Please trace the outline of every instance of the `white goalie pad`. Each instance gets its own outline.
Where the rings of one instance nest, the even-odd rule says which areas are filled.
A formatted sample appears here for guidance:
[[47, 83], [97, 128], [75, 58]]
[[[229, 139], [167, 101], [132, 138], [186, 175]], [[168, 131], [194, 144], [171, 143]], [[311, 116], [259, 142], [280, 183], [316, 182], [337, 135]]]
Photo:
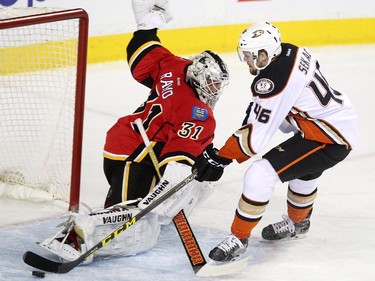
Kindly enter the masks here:
[[[157, 216], [151, 213], [149, 213], [129, 228], [119, 235], [107, 245], [96, 252], [94, 256], [110, 256], [119, 255], [124, 256], [133, 255], [147, 251], [154, 247], [157, 241], [160, 231], [160, 225], [157, 220]], [[128, 221], [140, 211], [140, 209], [135, 207], [127, 207], [126, 209], [118, 210], [105, 210], [91, 214], [88, 216], [77, 217], [75, 223], [74, 230], [85, 242], [89, 249], [121, 225]]]
[[[173, 217], [182, 209], [183, 209], [187, 217], [199, 201], [206, 199], [213, 191], [213, 187], [210, 183], [204, 182], [203, 183], [193, 180], [180, 190], [164, 201], [151, 212], [159, 215], [159, 222], [162, 224], [166, 224], [170, 223]], [[139, 208], [143, 209], [150, 205], [154, 201], [191, 174], [191, 167], [187, 165], [172, 161], [168, 163], [167, 167], [161, 180], [148, 195], [145, 196], [138, 205]]]
[[[70, 229], [77, 234], [82, 242], [79, 249], [75, 249], [71, 244], [65, 242], [68, 240], [63, 236], [68, 236], [69, 231], [68, 226], [52, 237], [47, 239], [39, 244], [43, 248], [59, 256], [62, 260], [71, 261], [76, 259], [86, 251], [110, 234], [121, 225], [130, 220], [141, 210], [139, 208], [131, 206], [126, 208], [118, 207], [114, 207], [94, 212], [87, 215], [76, 215], [71, 224]], [[149, 213], [119, 235], [104, 247], [95, 252], [94, 257], [113, 256], [126, 256], [133, 255], [150, 250], [156, 245], [160, 230], [160, 225], [155, 214]], [[86, 264], [92, 261], [93, 255], [83, 262]]]

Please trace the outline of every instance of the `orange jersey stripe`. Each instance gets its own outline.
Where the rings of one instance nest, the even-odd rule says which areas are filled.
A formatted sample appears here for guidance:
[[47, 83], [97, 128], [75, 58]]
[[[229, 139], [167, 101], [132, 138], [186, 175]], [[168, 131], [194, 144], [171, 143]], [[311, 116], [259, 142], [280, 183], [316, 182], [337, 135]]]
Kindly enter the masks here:
[[323, 149], [326, 145], [327, 144], [322, 144], [322, 145], [314, 149], [303, 155], [287, 165], [283, 168], [277, 171], [277, 174], [279, 174], [283, 172], [290, 167], [296, 164], [304, 159], [310, 155], [321, 149]]
[[253, 128], [252, 123], [244, 126], [238, 130], [230, 137], [228, 139], [223, 147], [219, 150], [218, 154], [223, 157], [230, 159], [235, 159], [239, 164], [247, 160], [252, 156], [256, 154], [251, 146], [251, 137]]
[[328, 136], [327, 136], [325, 132], [320, 128], [312, 121], [303, 118], [299, 116], [293, 116], [294, 119], [297, 123], [299, 128], [303, 131], [305, 139], [317, 141], [323, 143], [330, 144], [334, 144], [335, 142]]
[[350, 149], [352, 148], [349, 142], [340, 132], [337, 128], [325, 120], [312, 118], [307, 112], [302, 111], [296, 107], [293, 107], [289, 116], [289, 121], [299, 128], [303, 133], [303, 137], [307, 139], [329, 144], [335, 144], [346, 145]]

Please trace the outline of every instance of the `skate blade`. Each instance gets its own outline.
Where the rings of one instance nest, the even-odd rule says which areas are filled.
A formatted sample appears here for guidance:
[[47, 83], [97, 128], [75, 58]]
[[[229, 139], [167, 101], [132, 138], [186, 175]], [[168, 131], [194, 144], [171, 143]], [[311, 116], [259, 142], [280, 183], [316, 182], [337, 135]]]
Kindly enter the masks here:
[[293, 237], [288, 237], [276, 240], [271, 240], [263, 239], [263, 238], [259, 241], [262, 243], [274, 243], [281, 242], [292, 241], [299, 240], [303, 239], [307, 237], [307, 234], [305, 233], [303, 234], [299, 234]]

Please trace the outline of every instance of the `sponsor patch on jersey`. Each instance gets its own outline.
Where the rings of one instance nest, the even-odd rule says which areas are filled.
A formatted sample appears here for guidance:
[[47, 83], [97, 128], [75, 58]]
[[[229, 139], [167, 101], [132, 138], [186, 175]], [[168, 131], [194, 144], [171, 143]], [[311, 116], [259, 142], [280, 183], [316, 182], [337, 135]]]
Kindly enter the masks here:
[[254, 88], [255, 88], [255, 91], [259, 94], [267, 94], [271, 92], [274, 88], [274, 84], [271, 80], [266, 78], [262, 78], [257, 81]]
[[192, 109], [192, 118], [195, 119], [202, 121], [206, 121], [206, 120], [208, 116], [208, 110], [204, 108], [198, 106], [194, 106]]

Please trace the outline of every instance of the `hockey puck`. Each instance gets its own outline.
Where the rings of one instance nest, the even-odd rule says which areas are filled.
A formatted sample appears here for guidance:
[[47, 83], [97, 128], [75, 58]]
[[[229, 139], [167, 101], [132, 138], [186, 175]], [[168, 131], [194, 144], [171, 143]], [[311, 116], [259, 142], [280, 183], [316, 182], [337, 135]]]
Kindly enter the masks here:
[[43, 278], [45, 277], [45, 272], [41, 271], [32, 271], [32, 275], [36, 277]]

